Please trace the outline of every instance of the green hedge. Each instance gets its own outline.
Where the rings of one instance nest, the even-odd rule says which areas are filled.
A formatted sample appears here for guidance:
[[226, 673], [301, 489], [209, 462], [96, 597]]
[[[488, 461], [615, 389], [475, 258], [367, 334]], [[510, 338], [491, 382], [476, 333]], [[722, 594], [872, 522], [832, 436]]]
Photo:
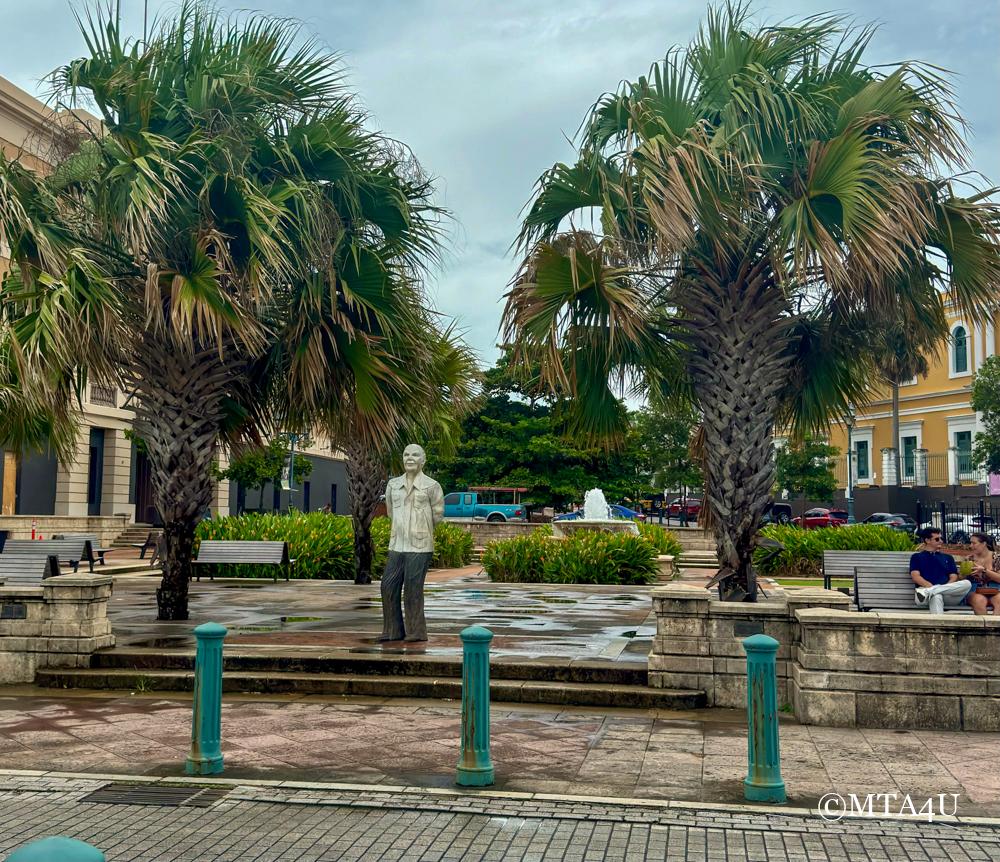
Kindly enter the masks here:
[[[350, 517], [313, 512], [287, 515], [254, 513], [203, 521], [197, 529], [197, 539], [238, 540], [278, 540], [288, 542], [290, 556], [297, 560], [292, 574], [297, 578], [320, 579], [354, 579], [354, 558], [352, 524]], [[433, 567], [450, 568], [470, 564], [474, 543], [471, 534], [454, 525], [443, 522], [436, 527]], [[373, 520], [372, 533], [375, 550], [373, 575], [379, 578], [384, 569], [388, 550], [390, 523], [385, 517]], [[269, 566], [219, 566], [216, 574], [234, 577], [267, 577], [272, 573]]]
[[550, 530], [538, 530], [527, 536], [489, 543], [483, 552], [483, 567], [492, 580], [502, 582], [534, 582], [600, 584], [646, 584], [654, 580], [657, 574], [656, 556], [660, 552], [652, 543], [641, 536], [623, 533], [578, 531], [561, 540], [551, 539]]
[[871, 524], [860, 524], [842, 527], [807, 530], [792, 526], [770, 525], [761, 530], [762, 535], [780, 542], [786, 548], [783, 552], [765, 563], [766, 550], [759, 548], [755, 553], [755, 564], [759, 573], [766, 575], [778, 575], [788, 577], [821, 577], [823, 550], [907, 551], [915, 549], [915, 542], [909, 534], [892, 530], [884, 526]]

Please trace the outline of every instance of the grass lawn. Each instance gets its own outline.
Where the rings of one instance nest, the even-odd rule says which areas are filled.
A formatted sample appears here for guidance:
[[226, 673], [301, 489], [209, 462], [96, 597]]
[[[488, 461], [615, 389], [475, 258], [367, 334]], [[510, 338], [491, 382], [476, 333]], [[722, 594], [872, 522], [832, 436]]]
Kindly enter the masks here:
[[[773, 579], [780, 585], [785, 586], [823, 586], [823, 578], [818, 578], [799, 579], [793, 578], [782, 578], [778, 577]], [[831, 584], [831, 588], [836, 589], [843, 587], [853, 588], [853, 580], [841, 578], [833, 578]]]

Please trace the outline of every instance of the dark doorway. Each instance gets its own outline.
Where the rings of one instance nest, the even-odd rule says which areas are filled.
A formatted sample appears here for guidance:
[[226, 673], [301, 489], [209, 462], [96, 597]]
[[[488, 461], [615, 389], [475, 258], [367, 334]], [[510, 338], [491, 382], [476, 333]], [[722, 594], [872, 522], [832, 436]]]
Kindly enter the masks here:
[[90, 428], [87, 504], [88, 506], [88, 515], [96, 516], [101, 514], [101, 506], [104, 460], [104, 428]]
[[158, 520], [155, 510], [151, 477], [151, 469], [148, 457], [144, 451], [133, 448], [134, 489], [133, 494], [133, 501], [135, 505], [135, 520], [140, 523], [156, 524]]
[[311, 487], [309, 481], [305, 481], [303, 484], [303, 511], [307, 513], [310, 511], [310, 505]]
[[331, 484], [330, 501], [330, 509], [332, 513], [337, 513], [337, 492], [338, 488], [337, 484]]

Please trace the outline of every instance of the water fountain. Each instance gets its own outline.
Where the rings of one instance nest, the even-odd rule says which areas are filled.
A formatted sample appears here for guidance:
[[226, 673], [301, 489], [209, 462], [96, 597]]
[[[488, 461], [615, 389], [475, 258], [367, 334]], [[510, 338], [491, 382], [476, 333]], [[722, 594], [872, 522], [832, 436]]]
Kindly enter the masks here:
[[560, 538], [564, 538], [574, 532], [584, 530], [589, 531], [624, 532], [639, 535], [638, 525], [633, 520], [617, 519], [610, 518], [611, 511], [602, 490], [597, 487], [586, 492], [584, 504], [583, 517], [571, 520], [557, 521], [552, 522], [553, 536]]

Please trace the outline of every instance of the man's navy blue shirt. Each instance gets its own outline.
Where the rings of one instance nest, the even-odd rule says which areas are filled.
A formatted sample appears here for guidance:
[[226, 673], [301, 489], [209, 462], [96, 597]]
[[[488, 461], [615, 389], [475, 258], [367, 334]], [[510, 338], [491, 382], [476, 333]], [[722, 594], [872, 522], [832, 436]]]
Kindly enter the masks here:
[[949, 575], [959, 573], [954, 559], [951, 555], [941, 552], [933, 552], [925, 550], [912, 555], [910, 561], [910, 571], [918, 571], [922, 577], [932, 585], [944, 584], [949, 582]]

